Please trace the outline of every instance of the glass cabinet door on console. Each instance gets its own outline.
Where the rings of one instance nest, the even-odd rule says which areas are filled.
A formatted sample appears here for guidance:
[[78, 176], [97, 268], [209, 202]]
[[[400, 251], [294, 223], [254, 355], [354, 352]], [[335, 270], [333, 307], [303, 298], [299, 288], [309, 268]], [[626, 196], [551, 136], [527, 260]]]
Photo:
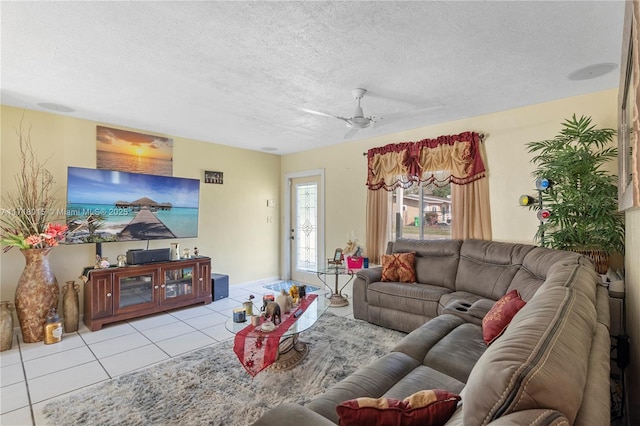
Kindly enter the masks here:
[[196, 297], [196, 290], [194, 273], [195, 268], [190, 266], [189, 267], [167, 268], [162, 268], [161, 274], [162, 276], [162, 282], [160, 286], [161, 290], [161, 304], [169, 304], [179, 299], [191, 299]]
[[124, 272], [116, 272], [114, 275], [114, 309], [116, 313], [119, 313], [138, 310], [147, 307], [151, 308], [156, 305], [155, 290], [159, 287], [155, 278], [155, 273], [151, 271], [140, 273], [133, 271], [126, 271]]
[[198, 285], [198, 297], [203, 297], [207, 298], [210, 296], [212, 296], [210, 262], [204, 262], [199, 264]]

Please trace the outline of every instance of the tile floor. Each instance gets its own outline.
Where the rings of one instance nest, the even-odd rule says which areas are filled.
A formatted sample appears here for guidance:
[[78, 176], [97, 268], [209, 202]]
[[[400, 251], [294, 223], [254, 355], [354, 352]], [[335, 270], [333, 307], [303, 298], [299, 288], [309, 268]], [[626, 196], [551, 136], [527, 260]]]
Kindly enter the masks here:
[[[79, 332], [64, 334], [62, 342], [50, 345], [41, 343], [24, 344], [18, 336], [14, 341], [12, 349], [0, 353], [0, 425], [44, 425], [48, 424], [42, 412], [43, 407], [54, 398], [74, 392], [80, 391], [84, 388], [135, 370], [142, 369], [171, 358], [234, 337], [223, 325], [231, 315], [232, 309], [239, 306], [251, 294], [260, 295], [270, 291], [264, 289], [262, 284], [230, 286], [229, 297], [206, 305], [200, 305], [105, 326], [100, 331], [91, 332], [81, 321]], [[330, 308], [328, 312], [353, 318], [351, 305], [339, 308]], [[351, 297], [350, 283], [342, 292]]]

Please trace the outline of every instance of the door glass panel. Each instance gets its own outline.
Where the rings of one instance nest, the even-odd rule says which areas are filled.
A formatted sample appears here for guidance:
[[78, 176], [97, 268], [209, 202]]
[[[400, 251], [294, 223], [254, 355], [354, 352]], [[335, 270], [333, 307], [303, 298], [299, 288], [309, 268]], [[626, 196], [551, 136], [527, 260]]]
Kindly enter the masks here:
[[318, 187], [317, 183], [296, 184], [296, 204], [295, 208], [296, 216], [296, 242], [295, 246], [296, 256], [296, 270], [303, 271], [315, 270], [317, 266], [318, 210]]
[[179, 269], [165, 270], [165, 298], [170, 298], [179, 297], [184, 295], [193, 294], [193, 268], [183, 268]]
[[120, 298], [119, 303], [119, 307], [122, 308], [134, 305], [152, 302], [153, 298], [153, 274], [151, 273], [128, 277], [123, 277], [119, 279], [119, 294]]

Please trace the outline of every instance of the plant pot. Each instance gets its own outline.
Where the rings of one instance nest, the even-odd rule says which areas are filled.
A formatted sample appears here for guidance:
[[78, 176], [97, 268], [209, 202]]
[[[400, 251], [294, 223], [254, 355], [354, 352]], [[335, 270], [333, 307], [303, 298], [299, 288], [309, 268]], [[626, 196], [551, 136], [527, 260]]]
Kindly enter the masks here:
[[594, 264], [596, 272], [599, 274], [606, 274], [608, 270], [609, 266], [609, 255], [605, 251], [601, 250], [587, 250], [573, 249], [572, 251], [583, 255], [591, 259]]
[[42, 249], [22, 249], [21, 251], [25, 257], [26, 263], [22, 274], [18, 282], [15, 298], [15, 306], [24, 343], [41, 342], [44, 338], [44, 327], [49, 310], [58, 306], [59, 289], [56, 278], [52, 272], [48, 256], [52, 248]]

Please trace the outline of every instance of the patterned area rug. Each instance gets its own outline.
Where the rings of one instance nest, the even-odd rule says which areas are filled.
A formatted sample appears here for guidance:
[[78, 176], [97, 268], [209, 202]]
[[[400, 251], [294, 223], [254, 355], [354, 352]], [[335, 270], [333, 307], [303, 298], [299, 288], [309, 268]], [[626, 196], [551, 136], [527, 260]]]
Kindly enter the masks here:
[[233, 341], [226, 341], [133, 373], [124, 375], [47, 404], [44, 411], [50, 424], [68, 425], [248, 425], [255, 421], [267, 410], [283, 402], [306, 403], [360, 367], [387, 353], [406, 334], [359, 321], [337, 316], [328, 312], [321, 317], [313, 328], [300, 335], [302, 340], [311, 344], [309, 354], [295, 369], [282, 372], [265, 370], [252, 379], [240, 364], [233, 351]]

